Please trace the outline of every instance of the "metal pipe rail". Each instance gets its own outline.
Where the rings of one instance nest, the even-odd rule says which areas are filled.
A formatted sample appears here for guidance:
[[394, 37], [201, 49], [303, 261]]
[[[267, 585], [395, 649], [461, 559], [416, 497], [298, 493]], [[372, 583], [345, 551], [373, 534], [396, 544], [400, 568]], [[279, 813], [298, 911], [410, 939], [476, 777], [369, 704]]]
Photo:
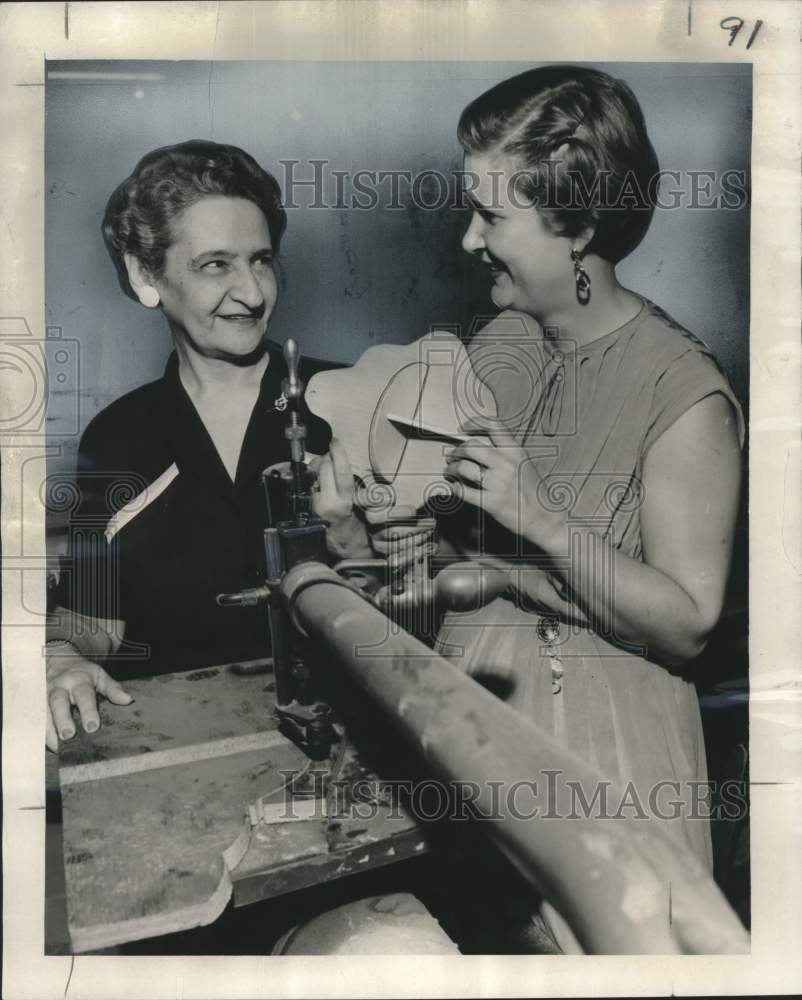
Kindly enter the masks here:
[[[393, 631], [387, 618], [321, 563], [306, 563], [293, 568], [281, 583], [281, 593], [295, 622], [312, 640], [335, 654], [346, 671], [386, 714], [432, 768], [433, 776], [448, 782], [471, 782], [479, 791], [471, 807], [491, 837], [533, 887], [563, 916], [587, 954], [692, 954], [748, 952], [748, 935], [712, 878], [695, 856], [657, 823], [629, 818], [564, 817], [572, 799], [569, 781], [577, 782], [588, 792], [603, 778], [574, 754], [527, 721], [459, 669], [407, 633]], [[540, 810], [534, 818], [523, 818], [506, 791], [525, 785], [533, 794], [529, 801]]]

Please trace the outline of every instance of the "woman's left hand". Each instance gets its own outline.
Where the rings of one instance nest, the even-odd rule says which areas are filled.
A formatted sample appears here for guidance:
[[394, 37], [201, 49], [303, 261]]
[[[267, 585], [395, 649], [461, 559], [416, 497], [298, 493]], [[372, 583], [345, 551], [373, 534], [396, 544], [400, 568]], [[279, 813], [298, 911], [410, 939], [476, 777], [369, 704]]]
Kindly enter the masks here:
[[473, 437], [447, 452], [446, 474], [455, 479], [460, 494], [464, 500], [488, 513], [503, 527], [537, 545], [544, 546], [544, 542], [565, 527], [564, 515], [545, 509], [539, 501], [538, 494], [543, 481], [530, 454], [516, 443], [509, 429], [500, 420], [483, 420], [481, 425], [474, 423], [472, 429], [486, 433], [487, 437]]
[[332, 438], [328, 455], [312, 457], [308, 467], [317, 473], [318, 483], [313, 495], [313, 510], [327, 524], [327, 545], [332, 554], [340, 558], [353, 558], [372, 554], [369, 545], [366, 525], [354, 514], [354, 479], [346, 450], [337, 438]]

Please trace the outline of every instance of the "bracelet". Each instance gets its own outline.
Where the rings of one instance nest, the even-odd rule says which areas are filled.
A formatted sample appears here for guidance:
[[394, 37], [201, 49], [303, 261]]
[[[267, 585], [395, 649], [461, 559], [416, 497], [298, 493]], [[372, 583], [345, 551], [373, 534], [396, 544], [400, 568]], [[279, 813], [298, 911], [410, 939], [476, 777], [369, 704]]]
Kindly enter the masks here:
[[83, 656], [81, 652], [71, 640], [67, 639], [52, 638], [47, 640], [44, 645], [46, 653], [49, 647], [53, 647], [57, 646], [66, 647], [70, 650], [72, 655]]

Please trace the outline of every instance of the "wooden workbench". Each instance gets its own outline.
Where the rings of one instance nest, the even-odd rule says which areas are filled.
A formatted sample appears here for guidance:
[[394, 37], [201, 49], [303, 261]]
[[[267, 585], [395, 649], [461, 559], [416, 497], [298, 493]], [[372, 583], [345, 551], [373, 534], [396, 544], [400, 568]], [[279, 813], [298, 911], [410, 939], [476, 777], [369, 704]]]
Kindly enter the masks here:
[[[271, 673], [242, 675], [230, 665], [129, 681], [126, 685], [136, 702], [125, 707], [101, 704], [102, 728], [93, 735], [83, 733], [62, 747], [59, 760], [68, 927], [73, 951], [85, 952], [212, 923], [232, 899], [235, 906], [255, 902], [415, 856], [427, 849], [422, 833], [396, 802], [362, 800], [358, 810], [341, 808], [349, 795], [338, 795], [339, 810], [310, 799], [290, 811], [309, 818], [286, 819], [284, 781], [287, 774], [300, 771], [309, 763], [301, 751], [278, 731]], [[340, 756], [341, 788], [373, 776], [349, 740]], [[261, 799], [269, 807], [258, 817], [248, 808]]]

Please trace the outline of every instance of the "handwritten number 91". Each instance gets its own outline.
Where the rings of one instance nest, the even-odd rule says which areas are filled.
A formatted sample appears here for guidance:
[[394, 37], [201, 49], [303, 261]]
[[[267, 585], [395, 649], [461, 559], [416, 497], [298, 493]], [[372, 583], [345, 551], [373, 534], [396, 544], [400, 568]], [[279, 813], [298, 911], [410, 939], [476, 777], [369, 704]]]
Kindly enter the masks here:
[[[745, 22], [741, 17], [731, 16], [723, 19], [720, 23], [720, 27], [724, 30], [729, 31], [731, 36], [727, 46], [732, 46], [739, 33], [744, 26]], [[763, 23], [762, 20], [758, 19], [746, 45], [747, 50], [751, 47]]]

